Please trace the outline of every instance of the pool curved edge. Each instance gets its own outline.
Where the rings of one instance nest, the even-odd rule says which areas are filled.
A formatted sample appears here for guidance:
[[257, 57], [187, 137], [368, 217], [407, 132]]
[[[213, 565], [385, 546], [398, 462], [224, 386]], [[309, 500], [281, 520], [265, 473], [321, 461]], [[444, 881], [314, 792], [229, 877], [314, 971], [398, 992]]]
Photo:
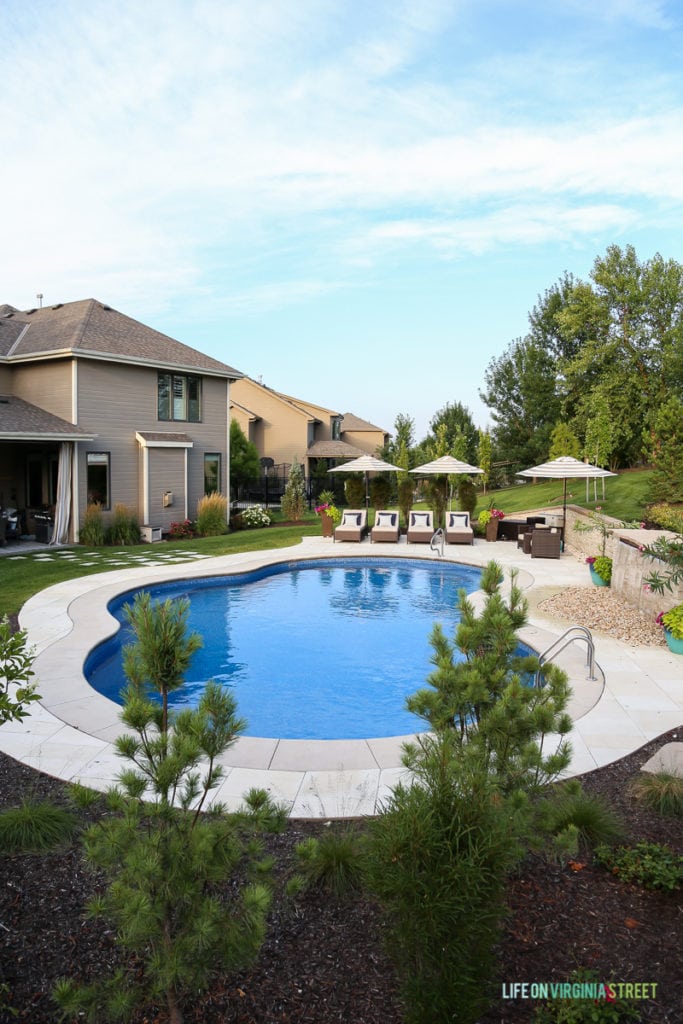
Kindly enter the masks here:
[[[334, 545], [319, 538], [307, 538], [294, 549], [245, 553], [204, 559], [192, 563], [126, 569], [75, 579], [50, 587], [31, 598], [21, 611], [20, 621], [37, 653], [34, 666], [41, 702], [22, 725], [5, 724], [0, 741], [5, 752], [42, 771], [67, 780], [78, 780], [101, 790], [114, 783], [122, 765], [112, 745], [123, 730], [119, 717], [121, 707], [92, 690], [82, 672], [87, 652], [119, 627], [107, 610], [108, 601], [122, 592], [146, 584], [206, 576], [230, 575], [271, 565], [331, 557], [421, 558], [413, 545]], [[263, 787], [288, 806], [290, 816], [299, 818], [351, 816], [374, 813], [406, 771], [400, 759], [405, 736], [362, 740], [283, 740], [276, 738], [240, 737], [223, 757], [225, 779], [213, 797], [230, 806], [241, 805], [242, 794], [253, 785]], [[494, 552], [484, 543], [447, 553], [447, 560], [482, 568]], [[554, 635], [533, 625], [520, 632], [521, 638], [537, 649]], [[526, 589], [534, 584], [534, 578], [525, 566], [519, 564], [518, 582]]]

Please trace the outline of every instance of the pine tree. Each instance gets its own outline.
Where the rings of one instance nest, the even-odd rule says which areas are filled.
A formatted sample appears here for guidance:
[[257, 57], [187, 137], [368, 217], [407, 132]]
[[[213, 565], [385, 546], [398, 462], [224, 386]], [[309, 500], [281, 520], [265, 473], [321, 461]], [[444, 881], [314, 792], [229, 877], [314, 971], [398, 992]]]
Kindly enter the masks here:
[[[436, 667], [427, 680], [428, 685], [409, 698], [406, 705], [436, 732], [452, 731], [455, 738], [455, 749], [462, 762], [472, 761], [494, 776], [497, 785], [505, 793], [536, 788], [555, 778], [569, 763], [570, 747], [563, 739], [555, 753], [543, 754], [544, 738], [552, 732], [564, 736], [571, 728], [571, 720], [565, 711], [569, 697], [567, 677], [557, 666], [543, 665], [542, 686], [528, 685], [539, 668], [538, 657], [517, 654], [519, 643], [517, 632], [527, 621], [527, 604], [512, 572], [508, 601], [500, 592], [504, 577], [501, 566], [491, 561], [482, 574], [481, 587], [487, 598], [480, 616], [464, 590], [459, 595], [460, 618], [454, 642], [449, 640], [437, 622], [429, 639], [433, 648], [432, 662]], [[414, 765], [419, 756], [419, 747], [408, 748], [408, 762]]]
[[[182, 1024], [184, 1004], [195, 994], [206, 989], [218, 970], [241, 968], [255, 959], [264, 937], [266, 916], [270, 901], [266, 864], [259, 865], [260, 846], [254, 839], [257, 826], [277, 828], [284, 824], [284, 816], [261, 790], [247, 793], [244, 812], [227, 814], [219, 804], [206, 809], [207, 798], [221, 778], [220, 756], [244, 729], [232, 694], [216, 684], [208, 683], [196, 709], [170, 714], [167, 696], [183, 684], [183, 674], [201, 640], [196, 634], [186, 635], [187, 601], [155, 603], [144, 593], [127, 612], [136, 640], [124, 655], [128, 681], [121, 718], [127, 732], [116, 740], [117, 753], [131, 764], [120, 773], [120, 785], [108, 793], [109, 814], [87, 832], [83, 841], [87, 860], [109, 877], [108, 890], [90, 904], [90, 912], [113, 921], [126, 964], [109, 977], [84, 986], [65, 979], [58, 986], [54, 996], [64, 1013], [85, 1015], [88, 1021], [128, 1020], [138, 1006], [164, 1002], [170, 1024]], [[260, 881], [219, 891], [220, 884], [233, 879], [238, 873], [260, 873]]]

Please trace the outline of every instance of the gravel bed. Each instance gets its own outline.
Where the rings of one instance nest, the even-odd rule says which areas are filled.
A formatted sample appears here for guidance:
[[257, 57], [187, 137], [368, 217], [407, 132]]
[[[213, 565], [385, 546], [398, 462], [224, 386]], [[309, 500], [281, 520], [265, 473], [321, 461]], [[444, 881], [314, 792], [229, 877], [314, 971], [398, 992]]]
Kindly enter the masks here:
[[633, 646], [645, 645], [659, 647], [666, 647], [662, 628], [649, 617], [618, 597], [607, 587], [575, 587], [566, 589], [539, 603], [538, 610], [546, 615], [589, 628], [593, 631], [602, 632], [620, 641]]

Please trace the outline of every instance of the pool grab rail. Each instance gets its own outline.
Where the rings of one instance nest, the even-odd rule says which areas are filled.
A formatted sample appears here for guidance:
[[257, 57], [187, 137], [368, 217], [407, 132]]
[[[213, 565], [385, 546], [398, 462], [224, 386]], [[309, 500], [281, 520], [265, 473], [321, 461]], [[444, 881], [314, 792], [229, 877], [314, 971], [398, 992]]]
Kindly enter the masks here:
[[438, 528], [432, 536], [430, 543], [430, 550], [436, 551], [443, 559], [444, 556], [444, 551], [445, 537], [443, 528]]
[[596, 667], [600, 672], [604, 686], [605, 679], [604, 672], [595, 660], [595, 647], [591, 631], [586, 626], [574, 625], [569, 628], [548, 647], [539, 657], [539, 667], [535, 675], [534, 684], [539, 687], [543, 665], [553, 660], [567, 647], [576, 640], [585, 641], [587, 646], [587, 655], [586, 666], [589, 673], [587, 678], [591, 681], [599, 681], [595, 675]]

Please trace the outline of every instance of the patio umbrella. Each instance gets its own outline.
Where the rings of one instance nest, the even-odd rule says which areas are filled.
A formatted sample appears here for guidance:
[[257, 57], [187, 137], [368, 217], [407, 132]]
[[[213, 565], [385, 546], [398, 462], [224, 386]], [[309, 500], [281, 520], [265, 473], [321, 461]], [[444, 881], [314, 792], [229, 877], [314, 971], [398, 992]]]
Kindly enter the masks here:
[[417, 475], [422, 474], [426, 475], [439, 474], [453, 475], [456, 474], [480, 474], [484, 472], [482, 469], [468, 464], [450, 455], [446, 455], [410, 470], [410, 472]]
[[376, 457], [369, 455], [363, 455], [347, 463], [331, 468], [328, 472], [334, 472], [351, 473], [360, 472], [365, 473], [366, 493], [366, 507], [369, 506], [369, 473], [374, 472], [401, 471], [400, 468]]
[[[470, 465], [450, 455], [445, 455], [427, 463], [410, 470], [411, 473], [417, 475], [449, 475], [460, 474], [464, 475], [477, 474], [481, 474], [485, 471], [480, 468]], [[449, 494], [449, 508], [452, 501], [452, 488]]]
[[579, 478], [583, 479], [613, 476], [618, 475], [612, 472], [581, 461], [571, 456], [562, 456], [535, 467], [519, 472], [516, 476], [563, 479], [564, 483], [563, 502], [563, 527], [566, 522], [567, 488], [567, 480]]

